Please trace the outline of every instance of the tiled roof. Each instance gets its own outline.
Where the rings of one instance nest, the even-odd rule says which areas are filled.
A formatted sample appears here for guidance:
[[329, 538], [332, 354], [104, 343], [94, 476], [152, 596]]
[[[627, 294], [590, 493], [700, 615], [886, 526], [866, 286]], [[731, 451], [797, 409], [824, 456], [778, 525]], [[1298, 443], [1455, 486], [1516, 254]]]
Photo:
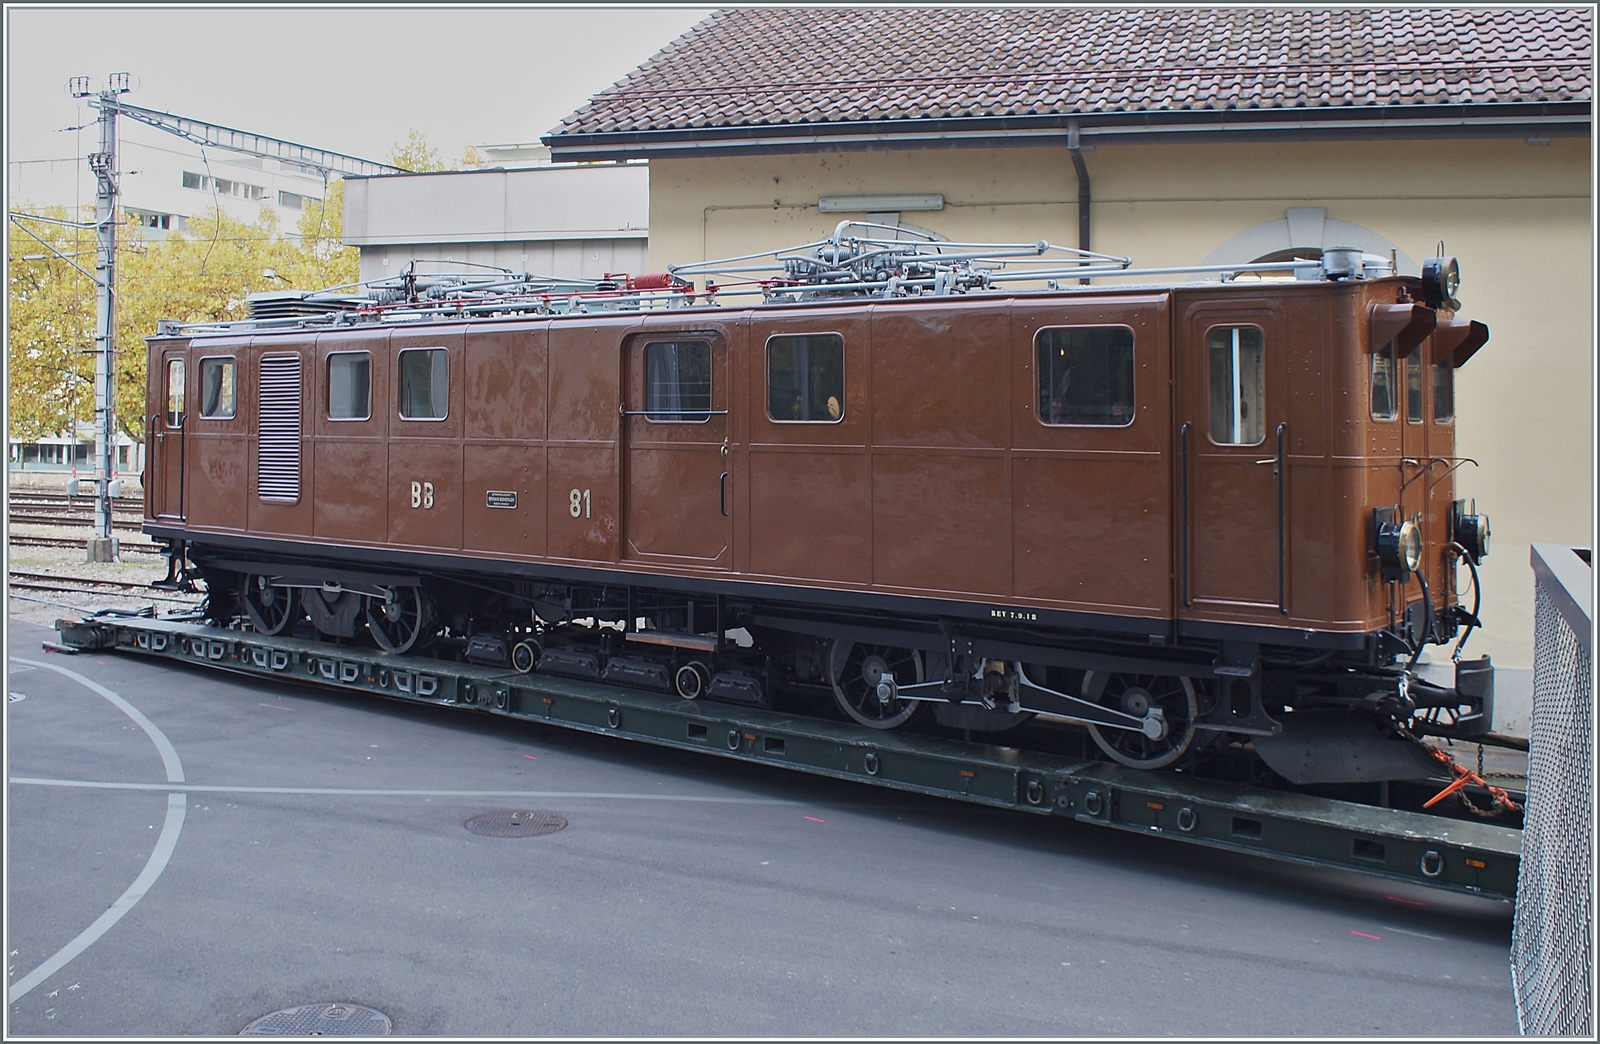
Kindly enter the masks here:
[[1309, 110], [1413, 110], [1418, 107], [1587, 104], [1591, 98], [1592, 16], [1589, 8], [1197, 9], [1015, 9], [976, 7], [947, 9], [739, 9], [714, 13], [563, 121], [546, 140], [555, 145], [594, 135], [776, 130], [906, 120], [1084, 118], [1087, 123], [1127, 115], [1247, 113], [1286, 117]]

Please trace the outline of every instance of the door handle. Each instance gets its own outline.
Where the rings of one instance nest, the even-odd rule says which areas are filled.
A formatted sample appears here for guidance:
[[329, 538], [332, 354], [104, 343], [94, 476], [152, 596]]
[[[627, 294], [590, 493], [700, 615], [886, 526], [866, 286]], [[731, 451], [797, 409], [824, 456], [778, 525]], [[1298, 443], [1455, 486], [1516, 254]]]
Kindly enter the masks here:
[[720, 474], [719, 483], [719, 503], [721, 516], [728, 517], [726, 497], [726, 491], [728, 472], [724, 472]]

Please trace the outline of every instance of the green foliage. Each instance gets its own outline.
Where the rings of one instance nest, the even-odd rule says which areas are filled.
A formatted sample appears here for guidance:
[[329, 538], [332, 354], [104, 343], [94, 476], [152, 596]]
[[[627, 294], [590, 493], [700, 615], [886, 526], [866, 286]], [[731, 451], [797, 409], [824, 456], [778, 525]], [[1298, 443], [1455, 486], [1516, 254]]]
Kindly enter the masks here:
[[[341, 244], [343, 185], [332, 181], [323, 204], [308, 206], [300, 218], [298, 241], [283, 238], [273, 210], [264, 206], [255, 222], [246, 223], [214, 210], [189, 218], [187, 233], [146, 240], [135, 223], [119, 225], [114, 342], [118, 348], [116, 409], [118, 424], [134, 438], [142, 437], [146, 403], [146, 353], [143, 343], [161, 319], [195, 322], [241, 319], [247, 315], [245, 300], [252, 293], [286, 289], [315, 290], [358, 281], [359, 251]], [[33, 237], [13, 226], [9, 241], [9, 337], [10, 437], [28, 439], [59, 433], [76, 420], [93, 419], [95, 293], [92, 281], [44, 246], [41, 239], [93, 272], [96, 244], [93, 232], [38, 222], [24, 222]], [[45, 215], [65, 220], [68, 214], [57, 207]]]

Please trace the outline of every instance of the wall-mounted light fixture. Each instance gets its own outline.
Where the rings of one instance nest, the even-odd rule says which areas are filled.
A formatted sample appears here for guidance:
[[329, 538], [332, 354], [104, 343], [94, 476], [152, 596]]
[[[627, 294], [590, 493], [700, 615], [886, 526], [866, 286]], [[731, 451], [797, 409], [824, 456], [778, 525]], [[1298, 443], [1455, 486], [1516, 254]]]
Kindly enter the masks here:
[[921, 211], [938, 211], [944, 208], [944, 199], [942, 194], [917, 195], [845, 196], [821, 196], [817, 203], [820, 213], [855, 213]]

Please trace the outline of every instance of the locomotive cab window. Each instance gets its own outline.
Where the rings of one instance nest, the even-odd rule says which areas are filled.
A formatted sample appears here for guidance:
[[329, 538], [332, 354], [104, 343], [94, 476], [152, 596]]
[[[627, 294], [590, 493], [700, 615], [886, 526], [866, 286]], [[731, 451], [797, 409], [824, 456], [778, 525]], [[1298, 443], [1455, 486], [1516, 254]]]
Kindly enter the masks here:
[[843, 338], [835, 334], [773, 336], [767, 341], [768, 367], [768, 415], [772, 421], [835, 422], [842, 420], [844, 408]]
[[1371, 363], [1370, 392], [1370, 411], [1372, 419], [1391, 421], [1398, 417], [1398, 408], [1396, 392], [1396, 351], [1394, 341], [1390, 342], [1373, 353]]
[[371, 418], [371, 357], [369, 352], [340, 352], [327, 355], [327, 375], [328, 419], [342, 421], [364, 421]]
[[168, 401], [166, 423], [169, 428], [183, 428], [185, 417], [185, 367], [183, 359], [171, 359], [168, 364], [167, 383]]
[[1127, 426], [1134, 421], [1134, 340], [1131, 328], [1117, 326], [1050, 328], [1039, 331], [1036, 338], [1040, 422], [1051, 425]]
[[711, 404], [711, 345], [706, 341], [650, 342], [645, 347], [645, 411], [649, 420], [659, 422], [705, 422], [709, 420]]
[[1214, 443], [1228, 445], [1252, 445], [1260, 443], [1265, 437], [1265, 377], [1264, 338], [1261, 328], [1251, 326], [1216, 327], [1207, 332], [1207, 347], [1209, 362], [1209, 436]]
[[1408, 423], [1421, 423], [1423, 419], [1423, 377], [1422, 352], [1420, 348], [1414, 350], [1406, 359], [1406, 414]]
[[234, 358], [202, 358], [199, 365], [202, 398], [201, 415], [203, 419], [232, 419], [235, 415], [235, 386], [236, 364]]
[[444, 420], [447, 414], [449, 375], [449, 352], [443, 348], [403, 349], [399, 354], [400, 384], [400, 415], [402, 419], [431, 421]]
[[1448, 357], [1432, 366], [1433, 396], [1433, 415], [1435, 422], [1444, 423], [1453, 420], [1453, 375], [1454, 369], [1452, 360]]

